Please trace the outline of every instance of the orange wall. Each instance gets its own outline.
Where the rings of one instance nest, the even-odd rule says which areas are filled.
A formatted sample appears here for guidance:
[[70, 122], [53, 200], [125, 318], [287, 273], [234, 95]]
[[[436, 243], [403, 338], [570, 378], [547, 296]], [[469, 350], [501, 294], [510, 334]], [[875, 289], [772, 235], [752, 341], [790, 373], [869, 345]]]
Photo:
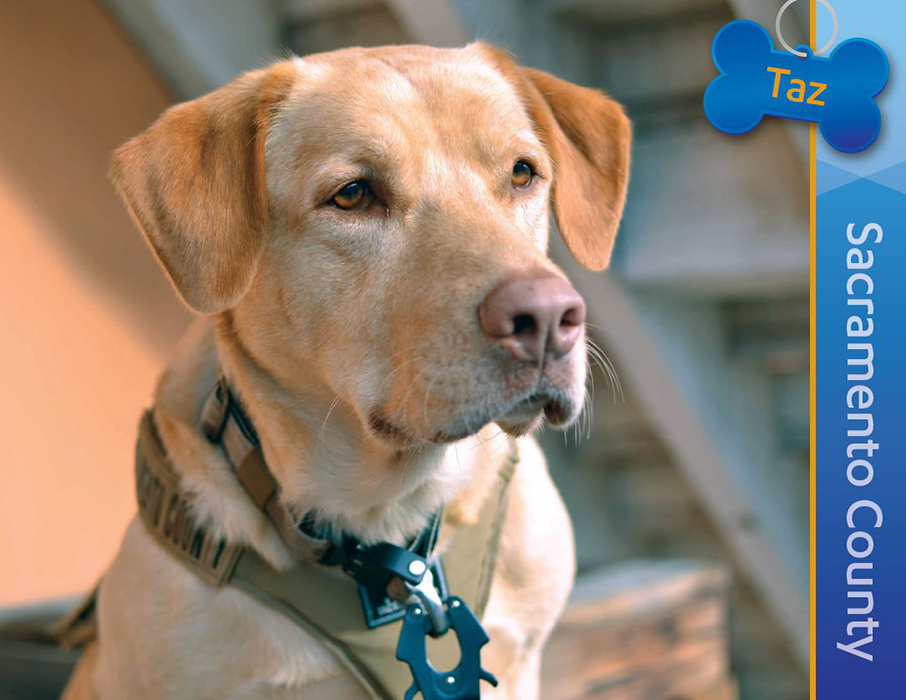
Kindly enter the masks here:
[[135, 429], [142, 408], [146, 406], [166, 351], [177, 338], [187, 319], [120, 205], [104, 175], [110, 151], [125, 138], [144, 129], [172, 100], [99, 6], [89, 0], [45, 0], [40, 3], [3, 3], [0, 17], [0, 230], [0, 484], [0, 605], [78, 591], [90, 586], [114, 553], [126, 522], [134, 511], [131, 468]]

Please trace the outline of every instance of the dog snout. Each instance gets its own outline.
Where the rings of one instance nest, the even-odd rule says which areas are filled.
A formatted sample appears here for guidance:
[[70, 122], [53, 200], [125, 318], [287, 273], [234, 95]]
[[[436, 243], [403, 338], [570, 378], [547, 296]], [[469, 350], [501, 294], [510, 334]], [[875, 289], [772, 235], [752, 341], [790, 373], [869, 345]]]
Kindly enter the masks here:
[[584, 300], [568, 281], [547, 271], [541, 270], [504, 281], [492, 290], [479, 305], [479, 323], [483, 333], [518, 360], [539, 362], [546, 357], [560, 358], [570, 352], [579, 338], [586, 311]]

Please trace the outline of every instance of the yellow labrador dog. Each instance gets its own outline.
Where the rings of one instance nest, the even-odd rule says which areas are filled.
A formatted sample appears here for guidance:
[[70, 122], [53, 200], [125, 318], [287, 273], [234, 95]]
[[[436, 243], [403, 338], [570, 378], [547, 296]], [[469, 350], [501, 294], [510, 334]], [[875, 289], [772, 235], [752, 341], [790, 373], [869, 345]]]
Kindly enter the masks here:
[[[538, 696], [541, 649], [571, 590], [575, 553], [569, 519], [530, 432], [543, 420], [560, 429], [575, 421], [584, 403], [586, 371], [583, 301], [546, 254], [551, 209], [569, 250], [586, 268], [606, 267], [623, 208], [629, 169], [630, 125], [620, 106], [603, 94], [515, 64], [505, 53], [483, 44], [450, 50], [413, 46], [352, 49], [288, 60], [242, 76], [211, 94], [174, 107], [115, 154], [111, 175], [128, 209], [183, 301], [199, 315], [158, 383], [153, 410], [153, 426], [199, 522], [230, 544], [242, 545], [280, 573], [302, 566], [271, 517], [254, 503], [224, 451], [199, 428], [203, 409], [220, 376], [225, 378], [255, 428], [282, 505], [297, 516], [315, 512], [320, 522], [365, 544], [384, 542], [406, 547], [441, 509], [451, 532], [472, 522], [513, 446], [519, 451], [495, 550], [496, 563], [481, 621], [491, 641], [482, 651], [481, 665], [500, 680], [496, 689], [482, 682], [483, 696], [526, 699]], [[136, 517], [99, 591], [96, 636], [66, 689], [70, 698], [340, 698], [366, 696], [367, 690], [320, 638], [233, 586], [211, 586], [165, 549]]]

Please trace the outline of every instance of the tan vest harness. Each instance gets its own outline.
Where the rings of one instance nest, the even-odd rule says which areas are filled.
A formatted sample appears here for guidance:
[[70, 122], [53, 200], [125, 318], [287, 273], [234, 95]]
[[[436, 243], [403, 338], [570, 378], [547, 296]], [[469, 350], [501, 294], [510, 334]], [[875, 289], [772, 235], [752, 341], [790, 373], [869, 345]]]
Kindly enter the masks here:
[[[426, 630], [431, 629], [426, 611], [409, 593], [415, 589], [395, 577], [390, 583], [385, 607], [394, 608], [393, 599], [409, 599], [390, 616], [398, 618], [369, 629], [363, 609], [364, 593], [351, 576], [343, 575], [337, 566], [322, 565], [336, 562], [340, 547], [315, 533], [304, 523], [297, 523], [280, 498], [279, 488], [265, 463], [256, 433], [224, 382], [219, 384], [202, 414], [202, 428], [212, 441], [221, 443], [228, 458], [251, 498], [268, 516], [299, 563], [284, 573], [275, 570], [251, 549], [216, 538], [194, 519], [190, 496], [181, 491], [179, 474], [174, 470], [156, 432], [150, 411], [142, 417], [136, 451], [136, 490], [140, 516], [148, 531], [163, 547], [212, 586], [234, 586], [297, 624], [328, 647], [374, 698], [412, 698], [420, 688], [414, 677], [426, 686], [429, 670], [421, 676], [396, 657], [401, 634], [407, 637], [407, 650], [424, 645], [424, 636], [414, 633], [424, 621]], [[438, 524], [449, 544], [442, 556], [443, 585], [453, 594], [438, 614], [461, 624], [432, 642], [429, 669], [452, 669], [459, 659], [464, 627], [471, 625], [469, 607], [480, 620], [487, 602], [505, 510], [508, 484], [518, 459], [515, 440], [509, 458], [499, 467], [496, 484], [482, 505], [477, 523], [455, 527], [437, 518], [426, 559], [434, 569], [431, 552]], [[422, 693], [424, 699], [477, 697], [477, 692], [464, 690], [462, 673], [453, 673], [442, 678], [450, 687]], [[346, 572], [360, 564], [356, 550], [342, 562]], [[411, 556], [389, 544], [394, 556]], [[477, 633], [487, 639], [474, 617]], [[410, 572], [425, 566], [410, 564]], [[490, 678], [479, 666], [482, 679]]]

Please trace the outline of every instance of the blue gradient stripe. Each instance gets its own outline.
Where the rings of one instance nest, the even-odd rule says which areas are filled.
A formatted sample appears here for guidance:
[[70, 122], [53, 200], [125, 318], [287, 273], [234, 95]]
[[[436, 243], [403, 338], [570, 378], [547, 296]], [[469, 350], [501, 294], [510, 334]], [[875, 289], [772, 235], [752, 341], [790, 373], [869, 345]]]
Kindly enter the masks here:
[[[877, 100], [882, 114], [881, 133], [876, 143], [862, 154], [837, 153], [818, 139], [816, 173], [817, 200], [816, 281], [816, 323], [815, 472], [816, 504], [815, 635], [816, 688], [817, 698], [906, 698], [906, 422], [906, 238], [906, 86], [897, 77], [898, 66], [906, 66], [906, 2], [890, 0], [831, 0], [840, 20], [838, 43], [857, 36], [873, 40], [885, 50], [891, 65], [891, 81]], [[831, 34], [831, 16], [818, 5], [817, 44], [822, 45]]]

